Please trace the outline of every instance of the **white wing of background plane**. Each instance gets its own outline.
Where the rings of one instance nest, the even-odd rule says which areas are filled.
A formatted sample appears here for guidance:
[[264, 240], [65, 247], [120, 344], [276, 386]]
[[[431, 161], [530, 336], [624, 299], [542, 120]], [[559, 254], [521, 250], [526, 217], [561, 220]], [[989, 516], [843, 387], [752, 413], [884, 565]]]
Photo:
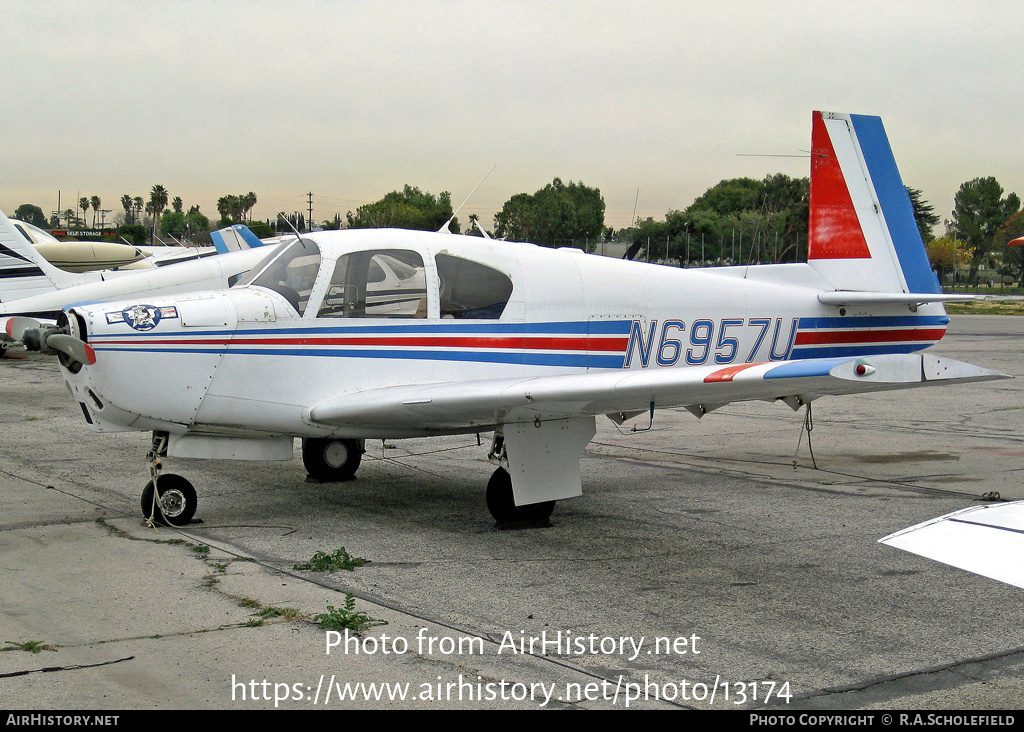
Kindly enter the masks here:
[[892, 534], [878, 542], [1024, 589], [1024, 501], [970, 507], [936, 518]]

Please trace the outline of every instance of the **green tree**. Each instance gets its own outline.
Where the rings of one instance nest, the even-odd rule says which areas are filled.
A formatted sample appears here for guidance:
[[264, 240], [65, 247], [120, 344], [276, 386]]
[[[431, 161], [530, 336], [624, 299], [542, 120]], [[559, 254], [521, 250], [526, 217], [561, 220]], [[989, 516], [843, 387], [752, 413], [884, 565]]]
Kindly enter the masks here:
[[929, 262], [939, 278], [942, 283], [946, 275], [970, 262], [972, 253], [967, 244], [959, 241], [949, 235], [941, 238], [933, 238], [924, 244]]
[[773, 174], [760, 181], [750, 178], [726, 179], [711, 187], [683, 211], [669, 211], [666, 218], [671, 256], [684, 264], [688, 262], [747, 263], [757, 262], [800, 261], [806, 257], [809, 207], [809, 178], [792, 178], [784, 174]]
[[721, 216], [732, 214], [742, 211], [761, 209], [765, 194], [765, 185], [760, 181], [750, 178], [737, 178], [724, 180], [709, 189], [695, 200], [686, 210], [690, 211], [701, 210], [709, 210]]
[[86, 197], [80, 197], [78, 207], [83, 210], [82, 225], [84, 228], [85, 224], [85, 218], [87, 214], [88, 210], [90, 206], [90, 200]]
[[150, 231], [142, 224], [125, 224], [117, 228], [117, 236], [132, 244], [137, 245], [145, 244], [150, 235]]
[[23, 204], [14, 211], [14, 218], [21, 220], [39, 227], [47, 227], [48, 221], [41, 208], [33, 204]]
[[[402, 191], [392, 191], [379, 200], [359, 207], [355, 212], [347, 212], [346, 217], [348, 228], [396, 228], [433, 231], [439, 231], [453, 215], [450, 193], [446, 191], [436, 196], [406, 184]], [[460, 227], [456, 218], [450, 226], [452, 233], [460, 233]]]
[[969, 280], [973, 284], [977, 279], [977, 272], [982, 262], [998, 244], [994, 240], [997, 230], [1007, 222], [1020, 208], [1020, 198], [1014, 193], [1003, 196], [1004, 190], [994, 177], [984, 177], [963, 183], [954, 198], [953, 218], [950, 224], [948, 233], [965, 242], [975, 250], [971, 260]]
[[164, 212], [161, 217], [160, 228], [162, 234], [179, 239], [190, 239], [195, 235], [207, 232], [210, 227], [209, 219], [199, 211], [198, 206], [194, 206], [186, 213], [180, 210], [172, 210]]
[[90, 205], [93, 211], [93, 220], [92, 227], [96, 229], [96, 222], [97, 214], [100, 208], [101, 204], [101, 200], [99, 196], [93, 195], [90, 199]]
[[275, 236], [277, 232], [266, 222], [259, 220], [248, 222], [248, 226], [252, 232], [257, 238], [264, 239]]
[[995, 235], [995, 241], [1002, 251], [1003, 268], [1002, 273], [1013, 277], [1017, 282], [1024, 283], [1024, 246], [1019, 245], [1009, 248], [1008, 243], [1013, 240], [1024, 237], [1024, 209], [1012, 215], [997, 231]]
[[922, 191], [918, 189], [907, 186], [907, 191], [911, 201], [916, 222], [922, 238], [923, 242], [927, 243], [935, 239], [933, 228], [939, 224], [941, 219], [934, 211], [934, 207], [924, 200]]
[[570, 246], [590, 243], [600, 235], [604, 228], [605, 203], [599, 189], [575, 182], [565, 183], [557, 176], [552, 183], [532, 194], [521, 193], [512, 196], [495, 216], [495, 236], [509, 239], [532, 242], [544, 246]]

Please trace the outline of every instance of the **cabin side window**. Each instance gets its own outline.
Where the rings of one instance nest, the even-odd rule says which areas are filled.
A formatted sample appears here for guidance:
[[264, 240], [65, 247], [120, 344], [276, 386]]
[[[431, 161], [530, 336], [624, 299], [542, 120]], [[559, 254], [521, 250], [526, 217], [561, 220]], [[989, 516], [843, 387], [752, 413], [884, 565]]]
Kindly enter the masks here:
[[339, 257], [335, 265], [328, 290], [317, 316], [321, 318], [339, 317], [362, 318], [425, 318], [427, 314], [426, 279], [422, 257], [417, 252], [409, 250], [387, 249], [351, 253]]
[[473, 319], [499, 319], [511, 296], [513, 285], [511, 279], [500, 271], [476, 262], [445, 254], [437, 254], [436, 259], [440, 283], [440, 312], [442, 318]]

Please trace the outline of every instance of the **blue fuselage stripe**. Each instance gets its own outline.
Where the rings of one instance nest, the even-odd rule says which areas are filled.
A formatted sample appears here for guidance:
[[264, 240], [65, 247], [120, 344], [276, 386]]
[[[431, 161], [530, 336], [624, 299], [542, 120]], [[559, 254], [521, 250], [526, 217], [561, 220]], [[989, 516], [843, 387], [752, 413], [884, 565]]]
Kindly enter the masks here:
[[[629, 335], [633, 321], [596, 321], [592, 322], [562, 322], [515, 324], [511, 323], [471, 324], [450, 324], [339, 326], [304, 326], [289, 328], [247, 328], [211, 330], [190, 330], [173, 335], [204, 336], [264, 336], [268, 337], [299, 334], [305, 336], [358, 334], [363, 335], [377, 333], [386, 335], [399, 334], [466, 334], [525, 335], [548, 334], [581, 335]], [[131, 336], [154, 337], [167, 337], [166, 333], [160, 331], [133, 332]]]
[[910, 343], [911, 344], [885, 345], [824, 346], [820, 347], [795, 347], [790, 357], [802, 359], [826, 359], [836, 357], [853, 357], [877, 354], [911, 353], [922, 350], [932, 344]]
[[950, 320], [948, 316], [869, 316], [865, 317], [803, 317], [798, 320], [800, 329], [817, 328], [831, 329], [852, 328], [882, 328], [905, 327], [944, 326], [949, 324]]

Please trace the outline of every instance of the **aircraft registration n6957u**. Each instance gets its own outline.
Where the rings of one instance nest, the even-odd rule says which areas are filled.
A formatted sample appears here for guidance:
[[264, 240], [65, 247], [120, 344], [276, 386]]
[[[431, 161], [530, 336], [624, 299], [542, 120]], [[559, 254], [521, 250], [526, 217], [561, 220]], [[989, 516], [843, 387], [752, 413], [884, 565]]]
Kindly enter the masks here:
[[[294, 437], [301, 438], [304, 463], [311, 476], [342, 480], [356, 472], [365, 440], [493, 431], [489, 457], [498, 466], [487, 488], [488, 506], [497, 520], [548, 517], [555, 502], [582, 494], [579, 459], [594, 434], [597, 415], [620, 421], [680, 406], [699, 416], [725, 404], [745, 400], [780, 400], [795, 409], [823, 396], [1002, 378], [997, 372], [921, 352], [941, 339], [948, 323], [941, 292], [927, 259], [881, 120], [875, 117], [815, 112], [813, 116], [809, 261], [802, 263], [699, 269], [680, 269], [475, 237], [401, 230], [348, 230], [307, 234], [281, 244], [231, 289], [70, 307], [56, 330], [14, 320], [9, 328], [43, 350], [59, 351], [62, 372], [93, 431], [152, 430], [155, 455], [193, 458], [273, 460], [292, 458]], [[143, 491], [143, 510], [178, 525], [192, 520], [196, 492], [185, 478], [162, 474]]]

